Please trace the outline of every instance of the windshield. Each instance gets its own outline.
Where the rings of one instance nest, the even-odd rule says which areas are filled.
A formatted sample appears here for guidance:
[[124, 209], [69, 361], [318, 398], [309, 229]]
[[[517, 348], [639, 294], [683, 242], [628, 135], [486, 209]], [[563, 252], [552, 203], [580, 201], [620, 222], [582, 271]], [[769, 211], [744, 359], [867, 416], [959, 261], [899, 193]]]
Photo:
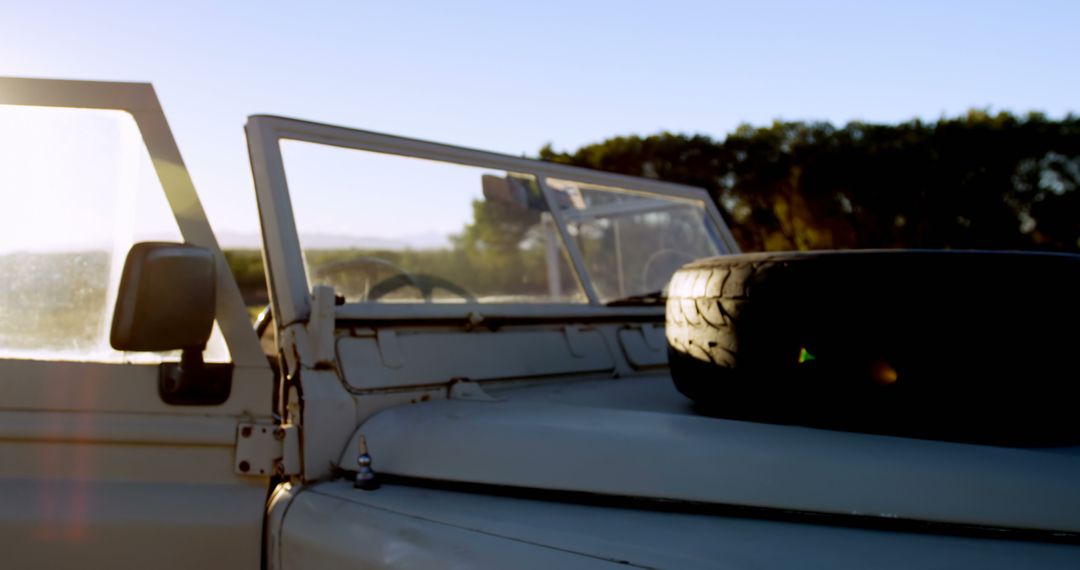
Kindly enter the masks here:
[[[730, 238], [706, 192], [697, 189], [602, 173], [538, 161], [281, 118], [253, 117], [249, 129], [289, 132], [275, 139], [281, 154], [281, 187], [263, 186], [269, 205], [282, 198], [289, 199], [291, 219], [282, 218], [280, 212], [266, 212], [283, 223], [295, 223], [299, 248], [282, 241], [283, 268], [299, 254], [304, 270], [303, 281], [288, 277], [282, 283], [296, 284], [287, 296], [301, 304], [313, 285], [328, 285], [348, 303], [511, 303], [656, 304], [674, 271], [690, 261], [727, 252]], [[256, 148], [253, 161], [263, 161], [262, 152]]]
[[330, 285], [349, 302], [533, 303], [538, 302], [582, 303], [587, 300], [568, 259], [566, 250], [534, 176], [503, 171], [283, 139], [281, 147], [309, 283]]
[[585, 268], [601, 302], [606, 303], [625, 298], [656, 294], [665, 288], [673, 273], [684, 264], [700, 258], [719, 255], [719, 236], [710, 221], [704, 201], [582, 183], [566, 180], [547, 178], [546, 183], [554, 190], [555, 201], [567, 226], [568, 232], [582, 256]]

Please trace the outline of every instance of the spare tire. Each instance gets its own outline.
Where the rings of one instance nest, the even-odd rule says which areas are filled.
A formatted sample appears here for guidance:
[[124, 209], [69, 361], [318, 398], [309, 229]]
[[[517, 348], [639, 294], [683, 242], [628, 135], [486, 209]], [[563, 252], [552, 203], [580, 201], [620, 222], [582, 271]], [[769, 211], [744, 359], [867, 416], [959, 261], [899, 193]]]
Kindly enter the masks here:
[[1004, 445], [1064, 445], [1080, 443], [1080, 413], [1075, 386], [1080, 380], [1080, 255], [1038, 253], [898, 250], [751, 254], [710, 258], [686, 265], [674, 274], [668, 292], [666, 326], [671, 373], [677, 388], [708, 413], [738, 419], [806, 425], [825, 428]]

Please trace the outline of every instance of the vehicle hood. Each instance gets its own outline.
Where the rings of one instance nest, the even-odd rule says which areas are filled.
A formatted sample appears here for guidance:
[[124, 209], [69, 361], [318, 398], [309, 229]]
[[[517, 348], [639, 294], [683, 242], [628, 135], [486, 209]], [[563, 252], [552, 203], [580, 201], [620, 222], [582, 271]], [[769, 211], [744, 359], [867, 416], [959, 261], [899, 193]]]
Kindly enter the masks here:
[[984, 527], [1080, 533], [1080, 449], [1021, 449], [943, 442], [720, 419], [701, 415], [674, 388], [667, 374], [646, 377], [545, 382], [528, 386], [460, 390], [457, 398], [391, 408], [374, 415], [358, 428], [338, 467], [355, 471], [359, 437], [364, 436], [377, 473], [422, 480], [624, 497], [670, 502], [948, 523]]

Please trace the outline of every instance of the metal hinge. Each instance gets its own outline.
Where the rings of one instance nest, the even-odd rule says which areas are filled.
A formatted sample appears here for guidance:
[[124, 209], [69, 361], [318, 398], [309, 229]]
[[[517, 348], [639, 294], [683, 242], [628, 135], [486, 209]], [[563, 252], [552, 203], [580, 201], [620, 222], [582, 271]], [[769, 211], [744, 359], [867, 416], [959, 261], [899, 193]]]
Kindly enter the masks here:
[[235, 473], [248, 476], [296, 475], [301, 473], [299, 446], [299, 427], [291, 424], [277, 425], [266, 423], [241, 422], [237, 427], [237, 435], [234, 468]]

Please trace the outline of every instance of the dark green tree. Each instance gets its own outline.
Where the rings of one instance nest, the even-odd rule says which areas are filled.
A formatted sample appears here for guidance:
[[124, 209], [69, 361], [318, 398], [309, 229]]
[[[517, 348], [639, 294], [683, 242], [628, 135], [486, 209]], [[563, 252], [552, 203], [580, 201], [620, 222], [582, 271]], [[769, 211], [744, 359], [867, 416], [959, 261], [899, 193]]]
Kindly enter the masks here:
[[1036, 113], [1023, 116], [974, 110], [964, 116], [927, 123], [916, 120], [894, 126], [852, 122], [839, 129], [827, 123], [777, 122], [765, 127], [741, 126], [721, 141], [702, 135], [662, 133], [645, 137], [631, 136], [617, 137], [570, 152], [558, 152], [547, 146], [540, 150], [541, 159], [698, 186], [707, 189], [725, 213], [739, 242], [748, 250], [897, 247], [1080, 250], [1080, 127], [1080, 119], [1071, 116], [1055, 121]]

